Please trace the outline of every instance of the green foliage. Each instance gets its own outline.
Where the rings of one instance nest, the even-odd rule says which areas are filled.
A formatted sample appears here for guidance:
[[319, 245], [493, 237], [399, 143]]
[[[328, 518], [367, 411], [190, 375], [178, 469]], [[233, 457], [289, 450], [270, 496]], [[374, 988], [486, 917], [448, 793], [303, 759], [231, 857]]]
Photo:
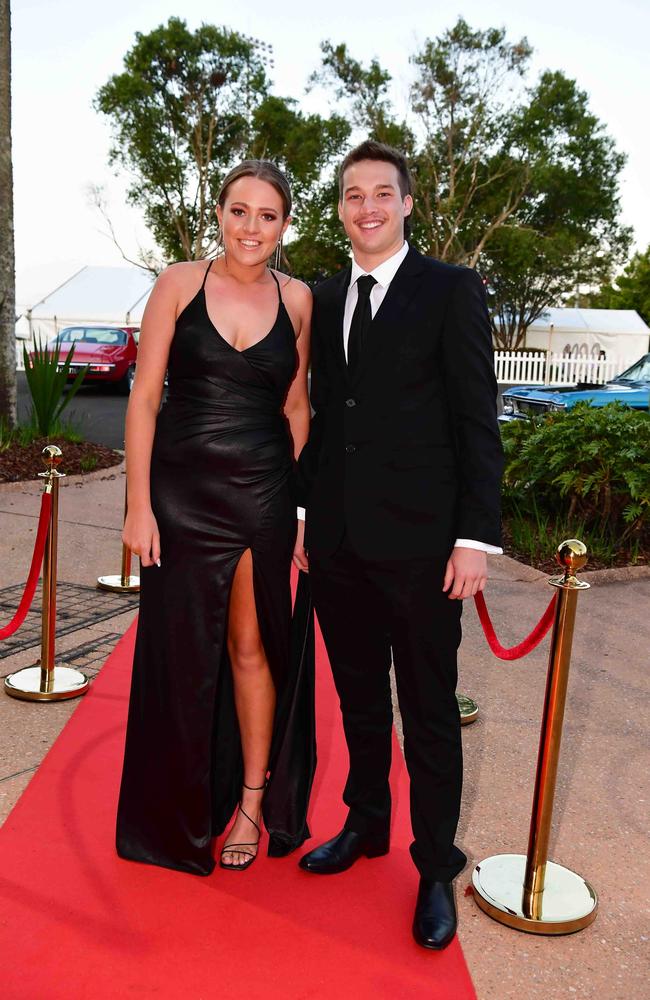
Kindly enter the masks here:
[[347, 238], [337, 214], [338, 184], [336, 177], [332, 177], [303, 207], [298, 234], [287, 246], [287, 254], [293, 274], [305, 281], [316, 282], [338, 271], [349, 262], [349, 246]]
[[61, 353], [60, 342], [56, 342], [51, 350], [38, 337], [31, 359], [25, 346], [23, 349], [25, 370], [32, 406], [30, 421], [37, 430], [39, 435], [46, 437], [52, 435], [60, 424], [61, 415], [74, 397], [80, 387], [87, 372], [88, 365], [81, 369], [65, 393], [70, 366], [75, 346], [71, 347], [64, 361], [60, 361]]
[[249, 157], [270, 158], [286, 169], [296, 194], [296, 229], [300, 237], [303, 218], [308, 218], [311, 201], [320, 197], [323, 175], [348, 138], [349, 126], [340, 116], [303, 115], [294, 100], [270, 95], [268, 70], [272, 63], [270, 45], [227, 28], [204, 24], [192, 33], [182, 19], [174, 17], [148, 34], [137, 33], [135, 43], [124, 59], [124, 71], [111, 77], [96, 95], [95, 108], [109, 117], [113, 129], [112, 164], [124, 168], [133, 179], [129, 192], [130, 201], [141, 208], [165, 261], [200, 258], [214, 252], [217, 238], [216, 201], [224, 175], [238, 162]]
[[597, 308], [628, 309], [635, 309], [647, 323], [650, 324], [650, 245], [645, 252], [637, 252], [629, 262], [623, 272], [615, 281], [613, 285], [608, 284], [603, 287], [598, 295], [591, 297], [590, 305]]
[[633, 564], [643, 557], [640, 536], [622, 543], [610, 533], [589, 523], [563, 513], [552, 513], [538, 508], [534, 496], [530, 496], [525, 504], [513, 500], [509, 503], [506, 525], [508, 537], [508, 549], [525, 562], [537, 566], [554, 566], [554, 554], [559, 541], [574, 536], [587, 544], [590, 564], [611, 566], [622, 560]]
[[630, 231], [619, 223], [618, 178], [625, 160], [588, 107], [587, 95], [561, 72], [547, 71], [529, 82], [532, 49], [526, 38], [511, 42], [502, 28], [474, 29], [462, 18], [435, 39], [426, 39], [410, 57], [414, 75], [407, 114], [397, 113], [391, 99], [392, 77], [375, 58], [365, 65], [354, 58], [345, 44], [323, 43], [321, 65], [309, 82], [331, 91], [338, 112], [325, 117], [304, 113], [294, 99], [271, 94], [269, 45], [232, 30], [204, 24], [194, 32], [177, 16], [147, 34], [138, 33], [121, 72], [111, 77], [96, 95], [95, 107], [109, 117], [113, 130], [112, 162], [133, 177], [129, 198], [141, 207], [165, 261], [198, 258], [214, 251], [217, 231], [214, 207], [223, 176], [236, 162], [248, 156], [271, 158], [287, 171], [296, 195], [289, 256], [295, 274], [310, 281], [341, 266], [348, 258], [347, 243], [336, 216], [337, 191], [335, 167], [351, 141], [368, 135], [405, 150], [417, 184], [412, 226], [413, 242], [429, 255], [478, 268], [486, 275], [497, 343], [511, 349], [521, 344], [527, 327], [548, 305], [559, 304], [579, 285], [601, 284], [629, 251]]
[[35, 428], [30, 425], [15, 425], [11, 423], [4, 417], [0, 417], [0, 452], [4, 451], [14, 444], [18, 444], [24, 446], [29, 445], [36, 435]]
[[98, 460], [97, 456], [93, 455], [84, 455], [80, 460], [80, 464], [82, 472], [86, 473], [92, 471], [96, 468], [98, 464]]
[[527, 153], [529, 172], [527, 187], [509, 223], [494, 233], [481, 256], [479, 266], [488, 277], [494, 312], [499, 321], [494, 327], [498, 343], [505, 348], [517, 347], [522, 342], [527, 328], [550, 304], [562, 304], [568, 296], [578, 295], [580, 284], [600, 284], [615, 264], [626, 257], [632, 232], [619, 223], [618, 179], [625, 161], [597, 118], [589, 111], [587, 94], [560, 72], [543, 72], [536, 86], [527, 91], [528, 103], [518, 110], [512, 121], [511, 143]]
[[487, 278], [496, 342], [508, 350], [520, 346], [528, 325], [550, 305], [559, 303], [580, 284], [599, 284], [628, 251], [631, 231], [619, 223], [618, 181], [624, 160], [596, 117], [589, 111], [587, 94], [560, 72], [544, 71], [536, 82], [527, 85], [532, 50], [526, 38], [511, 43], [503, 29], [474, 30], [460, 17], [454, 26], [434, 39], [427, 39], [410, 58], [415, 72], [407, 120], [396, 115], [389, 98], [391, 77], [374, 59], [367, 68], [353, 59], [344, 45], [323, 45], [323, 69], [315, 78], [333, 89], [337, 100], [348, 102], [353, 123], [377, 139], [398, 145], [407, 153], [417, 184], [412, 222], [414, 242], [429, 256], [479, 268]]
[[417, 73], [411, 92], [412, 109], [427, 137], [414, 158], [414, 169], [420, 194], [415, 209], [422, 245], [434, 257], [475, 266], [483, 242], [493, 229], [502, 225], [515, 209], [527, 181], [526, 155], [511, 147], [512, 108], [532, 51], [525, 37], [515, 44], [507, 42], [504, 29], [472, 30], [461, 16], [455, 26], [434, 40], [428, 39], [410, 59]]
[[399, 148], [408, 154], [413, 151], [415, 139], [405, 120], [396, 120], [390, 103], [389, 92], [391, 77], [387, 71], [383, 70], [376, 59], [372, 60], [369, 67], [365, 68], [350, 55], [344, 43], [334, 46], [330, 41], [321, 43], [322, 67], [310, 76], [310, 87], [318, 84], [333, 88], [337, 101], [348, 101], [352, 123], [376, 140]]
[[581, 532], [598, 540], [599, 546], [613, 552], [638, 547], [641, 541], [649, 542], [650, 522], [650, 413], [632, 410], [619, 403], [597, 408], [581, 403], [571, 410], [551, 414], [542, 420], [510, 422], [502, 427], [506, 461], [503, 496], [505, 516], [519, 522], [526, 520], [541, 530], [540, 524], [562, 523], [571, 535]]

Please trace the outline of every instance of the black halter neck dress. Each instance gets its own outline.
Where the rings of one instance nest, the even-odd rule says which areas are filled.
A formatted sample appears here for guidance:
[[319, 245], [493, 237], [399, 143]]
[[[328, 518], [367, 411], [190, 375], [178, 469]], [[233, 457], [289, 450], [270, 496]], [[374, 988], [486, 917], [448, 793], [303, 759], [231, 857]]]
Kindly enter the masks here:
[[248, 548], [252, 552], [255, 601], [260, 630], [276, 689], [277, 706], [264, 813], [271, 855], [287, 854], [307, 838], [306, 811], [315, 763], [313, 708], [313, 620], [303, 573], [291, 621], [290, 570], [296, 528], [291, 441], [281, 408], [296, 369], [295, 334], [278, 286], [278, 314], [268, 334], [241, 352], [223, 338], [208, 316], [205, 295], [207, 267], [201, 288], [177, 319], [168, 362], [169, 395], [158, 416], [151, 460], [151, 497], [161, 537], [161, 566], [142, 567], [140, 606], [117, 825], [117, 852], [123, 857], [207, 876], [214, 868], [211, 839], [224, 831], [239, 798], [243, 776], [241, 748], [226, 641], [229, 595], [238, 560]]

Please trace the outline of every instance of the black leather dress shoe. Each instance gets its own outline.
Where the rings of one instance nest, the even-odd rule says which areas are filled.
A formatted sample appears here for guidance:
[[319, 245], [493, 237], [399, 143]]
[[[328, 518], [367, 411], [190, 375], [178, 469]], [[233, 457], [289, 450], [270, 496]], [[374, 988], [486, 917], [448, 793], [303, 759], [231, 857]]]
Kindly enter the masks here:
[[442, 950], [450, 943], [455, 934], [457, 926], [457, 917], [452, 882], [431, 881], [421, 878], [413, 923], [413, 935], [417, 943], [423, 947], [435, 950]]
[[365, 836], [345, 829], [335, 837], [303, 856], [298, 864], [303, 870], [317, 874], [334, 874], [342, 872], [348, 869], [362, 856], [370, 858], [381, 856], [387, 854], [389, 850], [389, 837]]

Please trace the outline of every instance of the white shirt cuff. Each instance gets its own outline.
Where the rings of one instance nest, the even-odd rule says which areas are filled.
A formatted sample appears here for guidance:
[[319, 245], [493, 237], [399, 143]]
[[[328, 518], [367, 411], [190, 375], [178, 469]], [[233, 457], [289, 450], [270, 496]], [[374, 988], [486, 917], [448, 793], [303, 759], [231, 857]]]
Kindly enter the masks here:
[[455, 547], [468, 548], [477, 550], [496, 555], [503, 554], [503, 549], [497, 546], [470, 539], [461, 538], [455, 540]]
[[303, 521], [305, 521], [305, 508], [303, 507], [297, 507], [297, 519]]

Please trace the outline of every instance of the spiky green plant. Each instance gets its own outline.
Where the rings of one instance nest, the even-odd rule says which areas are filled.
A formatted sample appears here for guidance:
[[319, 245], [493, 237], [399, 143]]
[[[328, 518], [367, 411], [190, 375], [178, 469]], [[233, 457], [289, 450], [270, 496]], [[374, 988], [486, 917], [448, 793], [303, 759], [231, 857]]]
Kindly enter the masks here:
[[64, 361], [61, 363], [61, 346], [58, 339], [51, 349], [37, 336], [34, 349], [31, 356], [23, 345], [23, 354], [26, 376], [32, 403], [32, 411], [31, 418], [42, 436], [49, 437], [60, 422], [61, 414], [72, 400], [80, 387], [88, 370], [88, 365], [81, 369], [70, 386], [69, 391], [65, 393], [72, 358], [74, 351], [74, 344], [70, 349]]

